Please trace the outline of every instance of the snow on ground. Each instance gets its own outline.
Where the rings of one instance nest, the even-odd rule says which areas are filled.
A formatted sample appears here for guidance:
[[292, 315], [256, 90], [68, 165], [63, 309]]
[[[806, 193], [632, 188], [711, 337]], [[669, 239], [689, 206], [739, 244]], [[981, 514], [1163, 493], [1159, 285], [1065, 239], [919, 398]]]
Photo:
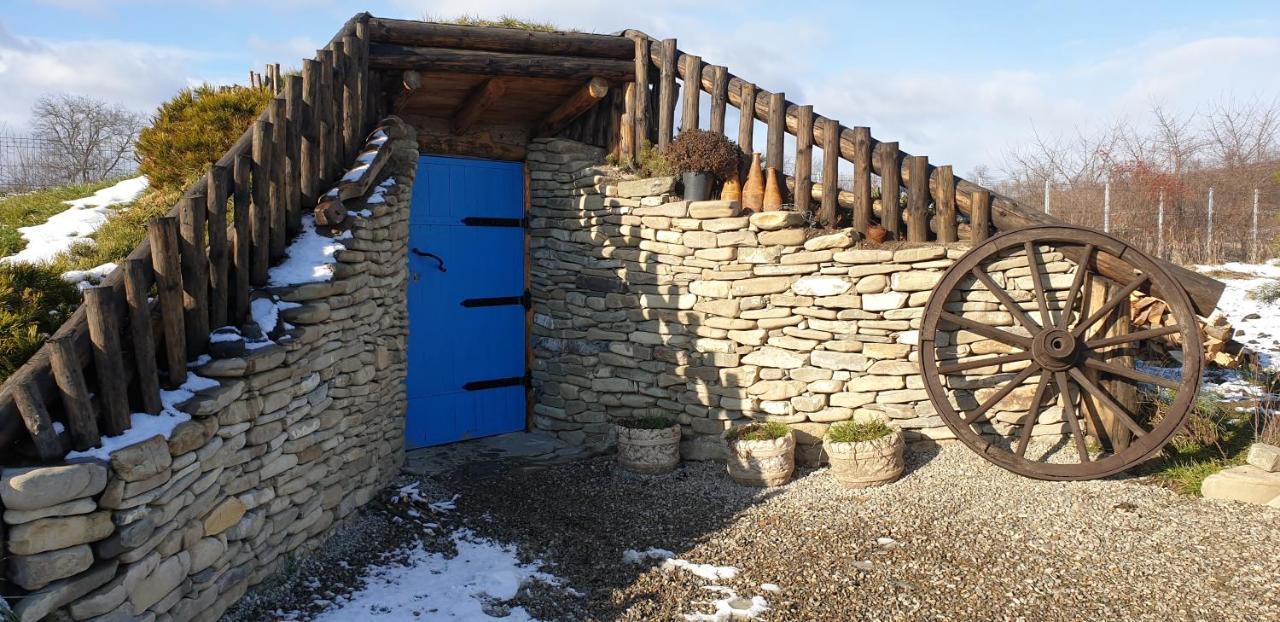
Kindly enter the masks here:
[[[718, 622], [739, 619], [754, 619], [769, 609], [766, 599], [760, 595], [749, 598], [740, 597], [732, 588], [716, 585], [708, 585], [703, 588], [720, 594], [721, 598], [693, 603], [694, 606], [714, 606], [714, 612], [685, 614], [683, 619], [694, 622]], [[623, 562], [629, 564], [640, 564], [650, 560], [661, 560], [659, 567], [666, 571], [683, 570], [708, 581], [729, 580], [736, 578], [740, 571], [735, 567], [691, 562], [676, 557], [675, 553], [667, 549], [657, 548], [649, 548], [642, 551], [629, 549], [623, 552]], [[766, 583], [759, 587], [766, 592], [777, 592], [781, 589], [776, 584]]]
[[52, 216], [45, 223], [17, 229], [28, 244], [23, 250], [0, 261], [12, 263], [47, 263], [59, 254], [82, 242], [92, 243], [90, 236], [107, 221], [112, 212], [112, 207], [136, 200], [148, 186], [147, 177], [141, 176], [123, 181], [98, 191], [91, 196], [65, 202], [70, 208]]
[[731, 620], [754, 619], [769, 610], [768, 601], [763, 597], [758, 595], [748, 599], [737, 595], [736, 591], [727, 587], [711, 585], [703, 588], [721, 595], [721, 597], [708, 601], [693, 603], [697, 605], [711, 605], [716, 610], [712, 613], [695, 613], [683, 615], [684, 620], [692, 622], [727, 622]]
[[106, 461], [114, 451], [139, 443], [157, 435], [168, 439], [177, 425], [191, 419], [190, 415], [177, 409], [177, 406], [191, 398], [199, 391], [219, 386], [218, 381], [188, 372], [186, 380], [178, 389], [161, 391], [162, 410], [159, 414], [131, 413], [131, 428], [119, 436], [103, 436], [100, 446], [83, 451], [73, 451], [67, 455], [67, 459], [91, 457]]
[[[391, 622], [425, 620], [488, 620], [498, 618], [511, 622], [533, 621], [533, 617], [522, 607], [507, 608], [503, 603], [514, 598], [524, 584], [536, 581], [558, 585], [559, 579], [540, 570], [540, 563], [524, 564], [517, 558], [515, 549], [477, 536], [468, 529], [460, 529], [451, 535], [458, 555], [450, 557], [425, 550], [420, 543], [390, 556], [399, 560], [371, 567], [365, 571], [363, 588], [349, 596], [339, 597], [323, 612], [312, 619], [316, 622]], [[296, 620], [302, 615], [297, 612], [277, 612], [280, 620]]]
[[1260, 264], [1251, 264], [1235, 262], [1218, 265], [1196, 266], [1196, 270], [1205, 273], [1234, 273], [1247, 276], [1243, 278], [1216, 277], [1227, 285], [1218, 304], [1218, 309], [1226, 316], [1237, 333], [1236, 339], [1259, 353], [1262, 366], [1269, 368], [1280, 366], [1280, 305], [1268, 305], [1248, 297], [1249, 293], [1259, 287], [1280, 278], [1280, 260]]
[[76, 285], [79, 290], [100, 285], [117, 266], [115, 262], [108, 262], [95, 267], [84, 270], [75, 270], [64, 272], [60, 275], [63, 280]]
[[287, 257], [281, 264], [269, 269], [269, 285], [274, 286], [283, 286], [314, 282], [328, 281], [332, 278], [336, 252], [346, 248], [339, 240], [351, 238], [351, 231], [345, 231], [336, 238], [331, 238], [320, 234], [316, 229], [314, 215], [304, 214], [302, 218], [302, 231], [287, 249]]

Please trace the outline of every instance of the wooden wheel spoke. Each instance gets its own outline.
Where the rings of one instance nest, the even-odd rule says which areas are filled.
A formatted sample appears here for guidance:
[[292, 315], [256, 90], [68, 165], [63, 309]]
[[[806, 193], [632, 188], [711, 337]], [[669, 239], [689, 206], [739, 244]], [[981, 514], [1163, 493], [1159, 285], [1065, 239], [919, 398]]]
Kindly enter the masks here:
[[1109, 314], [1117, 305], [1128, 300], [1130, 294], [1150, 280], [1150, 275], [1143, 274], [1131, 281], [1085, 320], [1077, 325], [1072, 332], [1075, 337], [1079, 338], [1093, 325], [1098, 321]]
[[1075, 442], [1081, 463], [1090, 462], [1087, 445], [1071, 398], [1066, 372], [1059, 371], [1055, 373], [1055, 377], [1063, 407], [1063, 418], [1067, 423]]
[[1057, 327], [1065, 330], [1069, 324], [1074, 305], [1084, 284], [1085, 277], [1088, 272], [1088, 267], [1096, 250], [1095, 245], [1091, 243], [1086, 245], [1081, 258], [1077, 265], [1077, 270], [1061, 315]]
[[1035, 295], [1039, 309], [1041, 318], [1040, 326], [1049, 326], [1053, 324], [1049, 313], [1047, 298], [1042, 280], [1042, 275], [1037, 258], [1036, 244], [1028, 240], [1024, 245]]
[[1039, 367], [1033, 364], [1020, 372], [1012, 379], [1001, 387], [999, 391], [993, 395], [985, 402], [976, 409], [965, 422], [969, 424], [980, 423], [984, 415], [1032, 375], [1040, 371]]
[[990, 366], [1030, 360], [1031, 356], [1031, 352], [1019, 352], [1011, 354], [968, 360], [963, 362], [957, 363], [938, 365], [938, 372], [941, 374], [950, 374], [962, 371]]
[[1024, 421], [1021, 428], [1019, 441], [1016, 452], [1019, 457], [1023, 457], [1025, 453], [1030, 440], [1032, 431], [1042, 411], [1043, 402], [1044, 396], [1047, 390], [1050, 378], [1049, 374], [1041, 374], [1036, 390], [1034, 394], [1028, 418]]
[[1129, 333], [1088, 341], [1084, 345], [1089, 349], [1094, 350], [1105, 347], [1156, 338], [1162, 336], [1179, 332], [1182, 330], [1178, 325], [1172, 325]]
[[1137, 371], [1130, 368], [1113, 364], [1087, 355], [1083, 360], [1084, 366], [1100, 371], [1132, 380], [1171, 389], [1176, 389], [1180, 386], [1180, 382], [1167, 378]]
[[1068, 372], [1070, 376], [1084, 392], [1088, 393], [1093, 397], [1102, 401], [1104, 406], [1117, 415], [1123, 424], [1139, 438], [1147, 433], [1133, 418], [1131, 414], [1114, 399], [1111, 395], [1089, 379], [1077, 368], [1071, 368]]
[[991, 339], [1027, 350], [1031, 349], [1031, 339], [1023, 336], [1014, 334], [946, 311], [941, 311], [939, 315], [940, 318], [967, 330]]
[[1029, 331], [1033, 333], [1041, 329], [1040, 325], [1036, 324], [1011, 297], [1006, 290], [997, 283], [980, 267], [974, 267], [971, 271], [972, 275], [984, 285], [1010, 312], [1016, 321]]

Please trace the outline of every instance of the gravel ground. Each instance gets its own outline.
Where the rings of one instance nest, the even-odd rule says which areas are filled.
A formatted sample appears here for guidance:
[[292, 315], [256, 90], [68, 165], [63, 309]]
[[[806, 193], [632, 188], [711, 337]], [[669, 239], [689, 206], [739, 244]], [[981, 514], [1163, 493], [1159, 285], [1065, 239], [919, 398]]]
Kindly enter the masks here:
[[[742, 597], [764, 596], [770, 608], [760, 619], [776, 621], [921, 620], [1280, 620], [1280, 512], [1268, 508], [1199, 500], [1131, 480], [1049, 483], [1018, 477], [986, 463], [965, 447], [953, 446], [934, 453], [908, 453], [908, 473], [901, 481], [880, 489], [848, 490], [837, 486], [824, 470], [802, 472], [786, 487], [764, 490], [739, 487], [728, 479], [720, 465], [691, 463], [668, 475], [647, 478], [619, 470], [608, 456], [542, 469], [512, 469], [484, 478], [441, 476], [423, 488], [444, 499], [458, 492], [457, 509], [444, 517], [445, 528], [469, 527], [481, 536], [518, 545], [524, 561], [539, 560], [571, 590], [533, 583], [514, 600], [542, 620], [683, 620], [685, 614], [713, 612], [711, 584], [732, 588]], [[362, 565], [386, 560], [385, 552], [412, 538], [412, 532], [375, 508], [270, 587], [254, 591], [230, 620], [272, 619], [272, 611], [315, 608], [313, 600], [351, 589]], [[736, 578], [708, 581], [684, 571], [662, 569], [657, 562], [624, 564], [623, 552], [652, 547], [668, 549], [684, 560], [740, 568]], [[781, 588], [775, 592], [759, 587], [768, 582]], [[446, 537], [428, 540], [447, 548]]]

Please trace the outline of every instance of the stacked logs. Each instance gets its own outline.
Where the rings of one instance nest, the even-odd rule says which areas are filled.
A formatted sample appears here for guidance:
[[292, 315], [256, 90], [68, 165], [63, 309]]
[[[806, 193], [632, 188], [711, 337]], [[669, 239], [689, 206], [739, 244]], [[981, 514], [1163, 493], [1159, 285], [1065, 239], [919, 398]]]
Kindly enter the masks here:
[[[1232, 369], [1249, 366], [1256, 362], [1257, 354], [1233, 339], [1235, 331], [1229, 320], [1224, 315], [1215, 312], [1208, 318], [1199, 320], [1206, 358], [1211, 363], [1223, 368]], [[1142, 329], [1157, 328], [1177, 323], [1166, 302], [1139, 291], [1130, 296], [1130, 307], [1133, 326]], [[1147, 341], [1152, 348], [1165, 348], [1160, 354], [1169, 354], [1170, 350], [1177, 348], [1181, 337], [1176, 333]]]

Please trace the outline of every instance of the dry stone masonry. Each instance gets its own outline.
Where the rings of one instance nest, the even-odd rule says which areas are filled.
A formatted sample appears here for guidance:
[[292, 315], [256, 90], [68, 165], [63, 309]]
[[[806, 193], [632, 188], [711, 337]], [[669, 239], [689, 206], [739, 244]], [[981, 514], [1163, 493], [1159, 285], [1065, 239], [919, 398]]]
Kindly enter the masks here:
[[280, 318], [264, 348], [236, 340], [215, 341], [214, 358], [192, 369], [196, 374], [219, 381], [179, 406], [191, 419], [177, 425], [168, 438], [158, 435], [113, 452], [108, 461], [82, 461], [58, 466], [4, 469], [0, 476], [0, 501], [3, 505], [5, 577], [17, 590], [10, 602], [17, 620], [215, 620], [251, 586], [270, 576], [286, 557], [311, 550], [397, 473], [403, 457], [408, 209], [418, 157], [413, 129], [398, 124], [389, 129], [395, 152], [384, 170], [394, 179], [365, 204], [337, 255], [331, 280], [255, 292], [256, 299], [278, 306]]
[[[574, 443], [611, 443], [612, 421], [629, 416], [676, 415], [684, 428], [683, 453], [686, 459], [723, 459], [727, 450], [721, 435], [732, 426], [760, 420], [790, 424], [800, 442], [796, 458], [807, 465], [822, 462], [821, 438], [831, 423], [844, 420], [887, 419], [903, 429], [908, 443], [930, 443], [954, 438], [927, 399], [915, 350], [923, 308], [944, 270], [968, 249], [962, 245], [907, 245], [859, 248], [851, 230], [815, 232], [800, 213], [781, 211], [743, 214], [735, 201], [681, 202], [673, 178], [621, 180], [603, 165], [600, 151], [565, 140], [542, 140], [530, 145], [528, 159], [532, 182], [530, 261], [533, 302], [534, 426]], [[949, 380], [967, 406], [981, 401], [1026, 364], [1016, 364], [975, 370]], [[949, 310], [1013, 332], [1022, 332], [980, 284], [948, 304]], [[1027, 257], [1017, 253], [991, 267], [992, 276], [1029, 310], [1035, 309]], [[1039, 255], [1052, 298], [1060, 309], [1076, 267], [1050, 248]], [[1035, 383], [1027, 383], [1002, 402], [986, 431], [1008, 430], [1028, 408]], [[944, 357], [1005, 353], [1008, 346], [959, 330]], [[1060, 407], [1046, 408], [1032, 434], [1056, 436], [1067, 431]]]

